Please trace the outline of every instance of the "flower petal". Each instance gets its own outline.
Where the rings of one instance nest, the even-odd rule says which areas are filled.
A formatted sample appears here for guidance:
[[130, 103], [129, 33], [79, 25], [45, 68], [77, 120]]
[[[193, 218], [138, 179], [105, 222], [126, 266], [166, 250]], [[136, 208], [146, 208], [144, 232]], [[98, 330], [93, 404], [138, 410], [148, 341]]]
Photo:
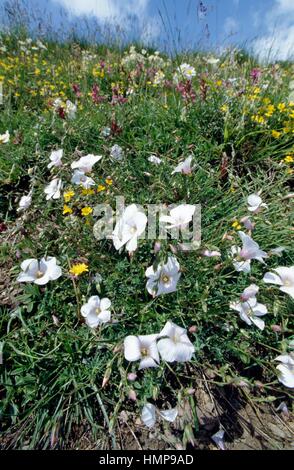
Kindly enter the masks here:
[[143, 407], [141, 417], [143, 423], [149, 428], [151, 428], [155, 425], [156, 421], [156, 409], [154, 405], [149, 403], [145, 403], [147, 404]]
[[171, 408], [173, 409], [163, 410], [158, 410], [161, 417], [167, 421], [170, 422], [174, 422], [176, 419], [178, 415], [178, 409], [176, 408]]
[[140, 343], [139, 338], [136, 336], [129, 336], [125, 338], [124, 343], [124, 353], [125, 359], [129, 361], [129, 362], [133, 362], [138, 360], [141, 358]]
[[101, 299], [100, 306], [101, 311], [107, 310], [111, 307], [111, 303], [110, 299], [106, 298], [102, 298], [104, 299]]
[[251, 319], [252, 323], [256, 326], [262, 331], [263, 331], [265, 326], [265, 322], [261, 319], [258, 317], [253, 316], [252, 318], [251, 316]]

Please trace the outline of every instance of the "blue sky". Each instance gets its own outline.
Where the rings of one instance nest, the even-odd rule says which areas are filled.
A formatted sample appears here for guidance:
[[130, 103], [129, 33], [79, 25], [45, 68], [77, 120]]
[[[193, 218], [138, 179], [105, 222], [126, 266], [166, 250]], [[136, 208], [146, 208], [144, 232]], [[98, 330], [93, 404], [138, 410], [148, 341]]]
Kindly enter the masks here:
[[[175, 49], [190, 49], [200, 46], [204, 48], [216, 48], [220, 50], [230, 44], [245, 45], [263, 58], [267, 58], [269, 54], [274, 58], [285, 59], [294, 53], [294, 0], [202, 0], [135, 0], [19, 0], [25, 2], [27, 6], [25, 10], [35, 29], [49, 14], [51, 19], [45, 23], [51, 24], [51, 33], [65, 33], [74, 26], [80, 33], [86, 30], [85, 21], [80, 18], [86, 17], [89, 30], [93, 32], [98, 23], [105, 37], [119, 36], [129, 40], [138, 39], [155, 44], [158, 48]], [[0, 0], [0, 7], [4, 5], [5, 1]]]

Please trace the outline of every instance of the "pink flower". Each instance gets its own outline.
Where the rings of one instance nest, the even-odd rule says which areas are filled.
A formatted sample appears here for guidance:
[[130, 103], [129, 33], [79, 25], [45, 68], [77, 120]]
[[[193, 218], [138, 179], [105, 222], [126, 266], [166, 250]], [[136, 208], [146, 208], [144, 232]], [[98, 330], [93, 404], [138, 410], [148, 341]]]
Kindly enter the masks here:
[[262, 74], [261, 70], [257, 68], [253, 68], [250, 74], [250, 75], [253, 82], [254, 83], [258, 83], [259, 80]]

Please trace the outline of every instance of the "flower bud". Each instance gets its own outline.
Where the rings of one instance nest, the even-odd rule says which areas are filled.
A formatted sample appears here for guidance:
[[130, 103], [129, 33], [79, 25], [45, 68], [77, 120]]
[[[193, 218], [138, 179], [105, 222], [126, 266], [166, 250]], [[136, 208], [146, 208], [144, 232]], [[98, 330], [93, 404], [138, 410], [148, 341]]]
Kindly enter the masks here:
[[131, 389], [129, 392], [128, 397], [130, 400], [135, 401], [137, 400], [136, 392], [135, 391]]
[[135, 381], [137, 377], [137, 374], [133, 373], [129, 373], [127, 376], [128, 380], [131, 381]]
[[161, 243], [158, 241], [156, 241], [154, 245], [154, 253], [158, 253], [160, 251], [161, 247]]
[[277, 333], [281, 333], [282, 331], [282, 329], [280, 325], [272, 325], [271, 328], [273, 332]]
[[197, 326], [196, 325], [192, 325], [189, 329], [190, 334], [191, 333], [193, 333], [197, 332]]

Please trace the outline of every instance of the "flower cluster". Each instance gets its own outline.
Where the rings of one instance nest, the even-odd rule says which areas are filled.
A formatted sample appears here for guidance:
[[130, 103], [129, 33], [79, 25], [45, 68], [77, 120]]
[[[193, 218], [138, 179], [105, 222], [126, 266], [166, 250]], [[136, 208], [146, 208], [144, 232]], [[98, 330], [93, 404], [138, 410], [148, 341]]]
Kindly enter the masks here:
[[195, 351], [195, 349], [188, 337], [186, 329], [178, 326], [169, 320], [160, 333], [143, 336], [129, 336], [124, 339], [124, 354], [127, 361], [132, 362], [140, 361], [138, 370], [153, 367], [158, 367], [160, 362], [160, 356], [163, 361], [170, 363], [190, 361]]
[[[39, 307], [38, 299], [42, 298], [41, 312], [52, 305], [53, 325], [62, 325], [63, 307], [66, 311], [65, 327], [75, 331], [79, 360], [87, 378], [95, 371], [88, 383], [92, 386], [103, 370], [102, 388], [106, 388], [117, 360], [116, 376], [121, 381], [111, 400], [105, 400], [108, 407], [120, 392], [119, 406], [125, 397], [135, 401], [140, 389], [141, 420], [150, 429], [161, 419], [173, 424], [181, 409], [171, 404], [155, 406], [159, 393], [164, 394], [166, 387], [154, 386], [154, 380], [170, 380], [170, 373], [183, 374], [185, 385], [195, 364], [207, 364], [206, 350], [211, 360], [227, 357], [219, 343], [227, 343], [242, 362], [247, 349], [258, 351], [270, 335], [274, 346], [267, 349], [266, 379], [275, 386], [271, 373], [287, 388], [294, 388], [294, 359], [289, 339], [290, 319], [283, 313], [294, 298], [294, 271], [288, 251], [285, 228], [280, 241], [284, 246], [272, 247], [269, 234], [278, 232], [278, 225], [270, 218], [277, 208], [281, 192], [293, 171], [294, 85], [286, 66], [241, 67], [236, 51], [228, 55], [184, 58], [182, 62], [171, 61], [157, 51], [151, 54], [132, 45], [122, 57], [110, 51], [102, 58], [95, 47], [69, 53], [67, 62], [51, 56], [51, 47], [40, 41], [27, 40], [17, 42], [16, 49], [0, 47], [1, 81], [5, 88], [4, 106], [10, 106], [8, 116], [21, 110], [32, 122], [32, 137], [26, 136], [22, 126], [15, 127], [18, 119], [4, 117], [0, 132], [0, 152], [4, 157], [5, 191], [15, 185], [18, 195], [5, 201], [0, 230], [10, 240], [21, 240], [15, 258], [21, 260], [16, 282], [30, 285], [21, 299], [32, 298], [32, 308]], [[197, 216], [196, 203], [201, 203], [203, 216], [203, 242], [190, 254], [184, 242]], [[147, 242], [148, 218], [142, 204], [159, 205], [159, 237]], [[109, 232], [102, 240], [101, 233], [107, 224], [99, 211], [102, 204], [114, 207], [114, 198], [120, 194], [129, 202], [109, 215]], [[225, 364], [218, 372], [224, 383], [234, 379], [228, 376], [229, 365]], [[220, 428], [211, 438], [222, 447], [224, 431]], [[271, 196], [271, 180], [276, 178], [279, 183]], [[177, 402], [188, 392], [182, 383]], [[17, 227], [10, 231], [10, 214]], [[290, 192], [285, 199], [289, 205], [294, 195]], [[20, 178], [23, 162], [26, 174]], [[287, 96], [281, 97], [282, 85]], [[277, 316], [284, 319], [272, 324]]]

